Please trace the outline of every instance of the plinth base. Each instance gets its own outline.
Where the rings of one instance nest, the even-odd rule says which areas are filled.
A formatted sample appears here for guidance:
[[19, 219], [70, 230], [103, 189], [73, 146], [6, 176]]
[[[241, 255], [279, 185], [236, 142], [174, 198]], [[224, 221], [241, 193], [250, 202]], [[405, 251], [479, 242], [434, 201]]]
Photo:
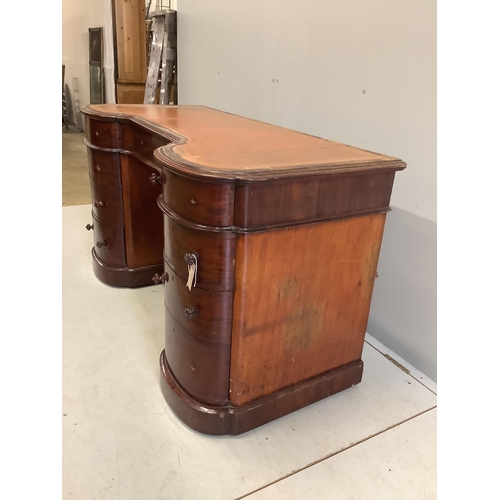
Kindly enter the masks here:
[[164, 350], [160, 356], [161, 375], [160, 379], [162, 392], [168, 404], [174, 413], [187, 425], [198, 432], [214, 435], [230, 434], [235, 435], [243, 433], [353, 386], [361, 381], [363, 369], [363, 362], [359, 360], [335, 369], [253, 401], [241, 406], [211, 406], [198, 402], [185, 392], [175, 378], [168, 365]]
[[131, 288], [149, 285], [154, 285], [153, 276], [156, 274], [162, 275], [163, 271], [163, 263], [155, 265], [141, 267], [137, 268], [119, 267], [113, 267], [106, 264], [97, 256], [94, 248], [92, 248], [93, 267], [94, 273], [100, 281], [108, 285], [116, 287], [126, 287]]

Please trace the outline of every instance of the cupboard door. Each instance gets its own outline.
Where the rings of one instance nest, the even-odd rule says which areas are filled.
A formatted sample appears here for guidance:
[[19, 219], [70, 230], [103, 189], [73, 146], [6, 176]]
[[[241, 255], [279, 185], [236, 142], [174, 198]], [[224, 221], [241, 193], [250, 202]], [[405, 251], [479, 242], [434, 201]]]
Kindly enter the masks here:
[[123, 154], [121, 158], [121, 169], [126, 249], [128, 268], [135, 268], [163, 263], [163, 215], [157, 204], [157, 199], [162, 190], [161, 184], [150, 182], [151, 174], [157, 173], [155, 169], [143, 163], [131, 155]]

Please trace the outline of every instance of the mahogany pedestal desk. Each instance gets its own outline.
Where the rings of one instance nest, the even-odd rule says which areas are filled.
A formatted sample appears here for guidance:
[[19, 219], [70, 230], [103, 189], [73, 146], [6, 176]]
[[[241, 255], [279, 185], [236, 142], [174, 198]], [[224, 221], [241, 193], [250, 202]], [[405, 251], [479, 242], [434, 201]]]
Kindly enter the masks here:
[[104, 282], [116, 286], [139, 286], [163, 281], [165, 293], [165, 347], [160, 356], [162, 392], [172, 411], [191, 428], [207, 434], [240, 434], [361, 382], [363, 366], [361, 356], [385, 220], [396, 171], [404, 169], [406, 164], [398, 159], [200, 106], [93, 105], [84, 107], [92, 191], [95, 246], [92, 250], [95, 274]]

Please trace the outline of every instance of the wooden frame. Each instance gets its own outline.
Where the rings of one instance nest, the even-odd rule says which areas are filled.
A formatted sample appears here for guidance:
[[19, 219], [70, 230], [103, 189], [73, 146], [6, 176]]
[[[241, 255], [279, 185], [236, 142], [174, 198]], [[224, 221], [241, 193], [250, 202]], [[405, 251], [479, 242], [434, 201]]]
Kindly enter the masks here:
[[102, 26], [97, 28], [89, 28], [89, 72], [90, 94], [90, 104], [100, 104], [105, 102], [103, 63], [104, 56], [103, 39], [103, 30]]

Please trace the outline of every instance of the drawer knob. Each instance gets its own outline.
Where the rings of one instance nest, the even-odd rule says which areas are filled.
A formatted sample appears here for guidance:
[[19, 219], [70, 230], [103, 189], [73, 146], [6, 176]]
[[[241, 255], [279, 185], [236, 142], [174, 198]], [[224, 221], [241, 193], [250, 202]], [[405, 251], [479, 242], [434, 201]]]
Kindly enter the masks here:
[[94, 201], [94, 205], [97, 209], [99, 207], [103, 207], [105, 205], [104, 202], [100, 201], [96, 201], [95, 203]]
[[163, 183], [163, 178], [162, 174], [152, 173], [150, 177], [149, 176], [149, 181], [154, 185]]
[[107, 245], [106, 241], [104, 240], [96, 242], [96, 246], [99, 248], [101, 248]]
[[85, 226], [88, 231], [92, 230], [94, 229], [94, 225], [87, 224], [86, 226]]
[[198, 312], [197, 308], [193, 306], [194, 307], [186, 308], [185, 309], [184, 314], [187, 319], [189, 320], [193, 318], [198, 316]]
[[158, 284], [167, 282], [169, 281], [169, 277], [168, 273], [163, 273], [165, 274], [160, 275], [157, 273], [153, 276], [152, 280], [154, 283], [158, 285]]

